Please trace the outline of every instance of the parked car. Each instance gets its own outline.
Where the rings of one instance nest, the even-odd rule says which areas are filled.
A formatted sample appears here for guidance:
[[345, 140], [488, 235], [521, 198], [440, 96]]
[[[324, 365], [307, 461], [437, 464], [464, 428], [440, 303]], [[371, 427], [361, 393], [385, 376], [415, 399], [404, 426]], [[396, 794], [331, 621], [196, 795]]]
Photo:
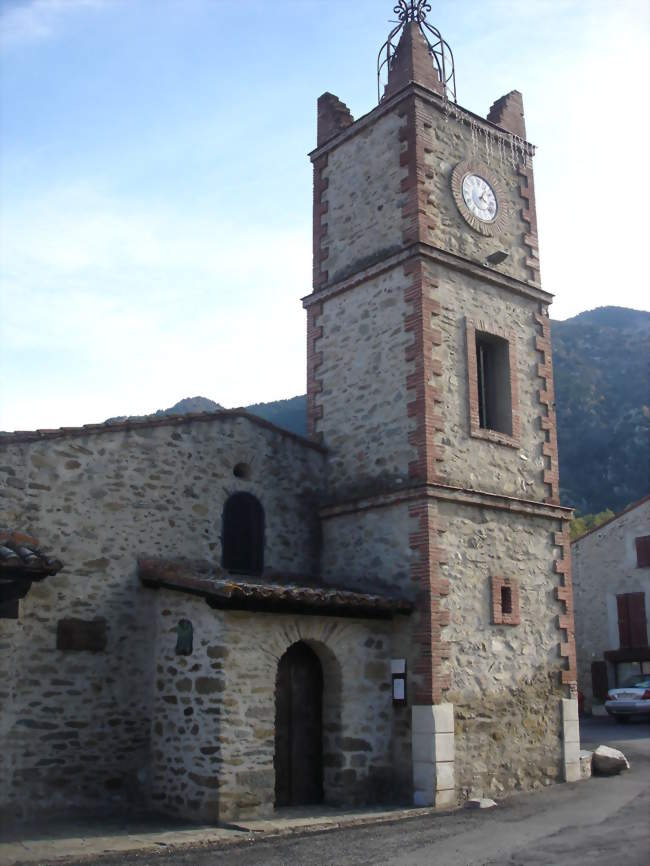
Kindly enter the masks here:
[[650, 715], [650, 674], [636, 674], [627, 678], [619, 688], [608, 690], [605, 706], [607, 713], [615, 717], [618, 722], [627, 722], [631, 717], [646, 714]]

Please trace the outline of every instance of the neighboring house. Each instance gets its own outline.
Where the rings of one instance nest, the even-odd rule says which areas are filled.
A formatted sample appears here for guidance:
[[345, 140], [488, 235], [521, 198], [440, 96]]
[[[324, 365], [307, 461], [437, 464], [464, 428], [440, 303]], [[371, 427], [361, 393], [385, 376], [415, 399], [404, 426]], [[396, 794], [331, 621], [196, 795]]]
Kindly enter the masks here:
[[608, 689], [618, 686], [628, 674], [650, 672], [650, 649], [648, 645], [648, 613], [650, 609], [650, 494], [573, 542], [572, 550], [576, 638], [579, 688], [584, 694], [586, 710], [603, 702]]
[[314, 151], [314, 286], [307, 298], [308, 441], [238, 410], [6, 435], [0, 440], [2, 522], [12, 530], [1, 537], [0, 686], [0, 813], [10, 814], [142, 804], [177, 815], [212, 821], [272, 812], [274, 805], [398, 800], [447, 807], [471, 795], [494, 794], [580, 778], [570, 559], [570, 509], [560, 506], [548, 295], [540, 285], [531, 145], [526, 143], [521, 93], [506, 94], [483, 119], [457, 105], [439, 77], [418, 19], [428, 4], [402, 4], [400, 44], [390, 52], [387, 87], [377, 106], [357, 121], [335, 95], [319, 98], [317, 147]]

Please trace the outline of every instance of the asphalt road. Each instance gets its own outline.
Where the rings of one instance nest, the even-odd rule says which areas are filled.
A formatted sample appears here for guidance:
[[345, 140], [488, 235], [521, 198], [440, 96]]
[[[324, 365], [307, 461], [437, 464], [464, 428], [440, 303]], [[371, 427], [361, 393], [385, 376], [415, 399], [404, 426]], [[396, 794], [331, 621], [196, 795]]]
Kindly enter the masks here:
[[569, 785], [556, 785], [534, 793], [513, 796], [492, 810], [473, 811], [465, 810], [383, 824], [248, 841], [228, 848], [195, 849], [172, 853], [97, 858], [98, 866], [228, 866], [438, 866], [610, 866], [620, 860], [621, 866], [647, 866], [650, 862], [650, 725], [647, 721], [621, 727], [608, 718], [586, 721], [582, 731], [583, 745], [600, 743], [621, 746], [631, 762], [631, 770], [615, 778], [597, 778]]

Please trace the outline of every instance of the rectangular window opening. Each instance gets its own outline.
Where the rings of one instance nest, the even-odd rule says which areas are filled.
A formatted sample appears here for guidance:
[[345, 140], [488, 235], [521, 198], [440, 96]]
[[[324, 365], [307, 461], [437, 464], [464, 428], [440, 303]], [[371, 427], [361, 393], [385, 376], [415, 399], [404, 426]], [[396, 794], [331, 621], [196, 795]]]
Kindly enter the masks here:
[[501, 586], [501, 609], [503, 614], [512, 614], [512, 589], [507, 586]]
[[512, 436], [512, 408], [509, 347], [508, 341], [497, 336], [477, 331], [475, 336], [476, 342], [479, 424], [482, 429], [489, 429]]
[[642, 536], [635, 539], [637, 559], [637, 567], [650, 567], [650, 536]]

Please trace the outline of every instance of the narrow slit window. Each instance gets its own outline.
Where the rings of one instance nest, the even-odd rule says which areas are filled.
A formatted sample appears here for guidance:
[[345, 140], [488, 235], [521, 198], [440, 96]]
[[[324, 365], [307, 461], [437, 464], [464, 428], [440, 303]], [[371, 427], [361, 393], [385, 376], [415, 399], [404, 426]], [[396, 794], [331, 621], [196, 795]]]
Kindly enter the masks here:
[[501, 610], [503, 614], [512, 614], [513, 610], [512, 605], [512, 591], [511, 587], [507, 586], [501, 586]]
[[493, 430], [511, 436], [513, 431], [512, 426], [512, 404], [510, 374], [509, 344], [507, 340], [487, 333], [475, 332], [478, 394], [479, 425], [481, 429]]

